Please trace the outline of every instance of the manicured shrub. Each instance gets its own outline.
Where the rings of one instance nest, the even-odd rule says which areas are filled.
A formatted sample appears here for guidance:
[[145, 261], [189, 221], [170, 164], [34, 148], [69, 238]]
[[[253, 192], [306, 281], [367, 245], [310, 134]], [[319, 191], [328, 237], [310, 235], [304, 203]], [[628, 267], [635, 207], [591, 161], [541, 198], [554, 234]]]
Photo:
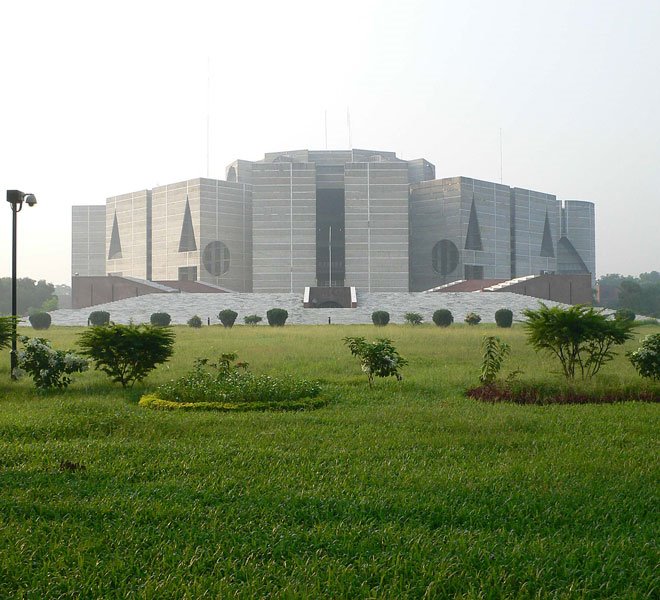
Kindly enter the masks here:
[[164, 312], [155, 312], [150, 317], [150, 323], [155, 326], [165, 327], [170, 325], [171, 321], [171, 317], [168, 313]]
[[453, 323], [454, 319], [452, 314], [450, 310], [446, 309], [439, 309], [434, 312], [432, 316], [432, 320], [437, 326], [444, 327], [448, 327]]
[[273, 308], [267, 311], [267, 320], [270, 326], [284, 326], [286, 321], [288, 317], [288, 313], [285, 309], [277, 308]]
[[110, 313], [106, 311], [94, 311], [90, 313], [88, 319], [88, 323], [93, 326], [99, 326], [108, 325], [110, 321]]
[[350, 351], [353, 356], [357, 356], [360, 360], [362, 371], [366, 373], [368, 378], [369, 386], [372, 387], [374, 376], [383, 377], [394, 376], [399, 382], [403, 378], [398, 369], [407, 364], [407, 361], [399, 355], [391, 340], [383, 338], [377, 340], [373, 342], [368, 342], [362, 337], [347, 337], [342, 340], [348, 346]]
[[465, 316], [464, 321], [469, 325], [476, 325], [480, 323], [481, 319], [480, 315], [477, 315], [479, 314], [472, 312], [470, 312]]
[[19, 376], [23, 372], [31, 376], [37, 389], [66, 388], [71, 381], [71, 374], [88, 370], [88, 361], [69, 350], [54, 350], [49, 341], [41, 338], [30, 338], [22, 335], [20, 339], [25, 348], [17, 353], [18, 364], [18, 370], [15, 374]]
[[484, 336], [482, 343], [483, 353], [480, 380], [483, 384], [488, 385], [493, 383], [498, 375], [504, 360], [510, 353], [510, 346], [498, 337], [494, 336]]
[[495, 321], [498, 327], [507, 328], [511, 328], [513, 321], [513, 312], [509, 309], [503, 308], [495, 311]]
[[149, 325], [127, 325], [113, 324], [113, 325], [93, 327], [79, 335], [79, 345], [82, 349], [82, 354], [90, 358], [95, 364], [95, 368], [104, 372], [114, 381], [120, 383], [123, 387], [132, 386], [136, 381], [140, 381], [159, 364], [166, 362], [172, 354], [175, 336], [171, 328]]
[[37, 330], [46, 330], [50, 327], [51, 323], [51, 315], [47, 312], [35, 312], [28, 317], [30, 323], [33, 328]]
[[238, 315], [238, 313], [230, 309], [225, 309], [219, 312], [218, 317], [221, 322], [225, 328], [230, 328], [233, 326]]
[[187, 326], [194, 328], [201, 328], [202, 326], [202, 321], [200, 317], [196, 315], [192, 316], [187, 322]]
[[390, 320], [390, 314], [386, 311], [379, 310], [372, 313], [372, 321], [374, 325], [379, 326], [384, 326], [388, 324]]
[[237, 356], [234, 352], [222, 355], [217, 363], [212, 363], [207, 359], [198, 359], [190, 372], [177, 380], [160, 386], [153, 395], [144, 396], [140, 401], [140, 405], [160, 409], [239, 411], [262, 410], [296, 410], [318, 407], [327, 402], [318, 398], [321, 390], [319, 383], [288, 376], [279, 378], [266, 375], [255, 375], [248, 371], [248, 364], [244, 362], [236, 362]]
[[628, 308], [619, 308], [615, 313], [615, 319], [618, 320], [633, 321], [636, 319], [636, 315], [634, 311]]
[[405, 313], [404, 318], [405, 322], [412, 325], [418, 325], [422, 324], [423, 320], [424, 320], [422, 315], [418, 313], [413, 312]]
[[262, 321], [264, 319], [260, 316], [255, 314], [251, 315], [248, 315], [244, 317], [244, 323], [247, 325], [256, 325]]
[[577, 305], [566, 308], [549, 307], [540, 302], [540, 309], [526, 309], [523, 313], [527, 319], [524, 324], [528, 337], [528, 343], [537, 351], [542, 351], [554, 356], [560, 361], [563, 373], [567, 379], [572, 380], [579, 371], [582, 379], [590, 378], [598, 372], [603, 365], [611, 360], [615, 355], [612, 347], [622, 344], [632, 337], [632, 330], [636, 325], [631, 321], [613, 319], [589, 306]]
[[660, 379], [660, 333], [656, 333], [645, 337], [640, 348], [633, 352], [626, 354], [635, 368], [642, 377], [649, 378], [655, 380]]

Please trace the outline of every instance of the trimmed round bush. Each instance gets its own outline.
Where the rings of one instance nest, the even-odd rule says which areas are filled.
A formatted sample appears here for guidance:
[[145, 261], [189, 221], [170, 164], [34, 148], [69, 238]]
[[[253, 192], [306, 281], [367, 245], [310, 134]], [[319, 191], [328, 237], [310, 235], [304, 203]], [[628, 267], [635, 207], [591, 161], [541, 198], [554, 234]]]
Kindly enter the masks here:
[[89, 314], [88, 320], [89, 324], [93, 326], [99, 326], [108, 325], [110, 322], [110, 313], [106, 311], [94, 311]]
[[473, 312], [469, 312], [465, 317], [464, 321], [469, 325], [476, 325], [480, 323], [481, 319], [480, 315], [477, 315], [479, 314]]
[[388, 324], [390, 320], [390, 314], [386, 311], [376, 311], [372, 313], [372, 321], [374, 325], [379, 326], [384, 326]]
[[435, 324], [440, 327], [448, 327], [453, 323], [454, 319], [452, 314], [450, 310], [446, 309], [440, 309], [433, 312], [432, 319]]
[[618, 321], [633, 321], [636, 319], [636, 315], [634, 311], [628, 308], [620, 308], [615, 313], [615, 319]]
[[222, 324], [226, 328], [230, 328], [233, 326], [238, 315], [238, 313], [230, 309], [225, 309], [219, 312], [218, 317]]
[[248, 315], [244, 317], [244, 323], [247, 325], [256, 325], [262, 321], [264, 319], [260, 316], [255, 314], [251, 315]]
[[288, 313], [285, 309], [277, 308], [273, 308], [267, 311], [267, 320], [270, 326], [284, 326], [286, 321], [288, 317]]
[[495, 321], [498, 327], [507, 328], [511, 327], [513, 322], [513, 312], [509, 309], [503, 308], [495, 311]]
[[194, 328], [201, 328], [202, 326], [202, 321], [200, 317], [196, 315], [192, 316], [187, 322], [187, 326]]
[[49, 328], [51, 324], [51, 315], [46, 312], [38, 312], [31, 314], [28, 318], [30, 323], [33, 328], [37, 330], [45, 330]]
[[155, 312], [150, 317], [150, 323], [155, 326], [168, 326], [171, 322], [171, 317], [168, 313], [164, 312]]

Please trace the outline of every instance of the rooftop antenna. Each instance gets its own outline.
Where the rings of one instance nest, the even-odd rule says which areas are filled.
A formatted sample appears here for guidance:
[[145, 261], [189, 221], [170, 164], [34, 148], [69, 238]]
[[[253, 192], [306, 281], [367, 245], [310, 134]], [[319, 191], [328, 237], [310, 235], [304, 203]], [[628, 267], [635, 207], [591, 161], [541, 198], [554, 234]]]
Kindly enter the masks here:
[[210, 176], [210, 82], [211, 78], [210, 71], [210, 56], [207, 57], [207, 107], [206, 130], [206, 175], [208, 179]]
[[350, 113], [350, 108], [351, 107], [347, 106], [347, 119], [348, 139], [348, 145], [349, 149], [352, 149], [351, 128]]
[[326, 108], [324, 112], [325, 118], [325, 148], [327, 151], [328, 147], [328, 139], [327, 120], [327, 110]]
[[502, 132], [502, 128], [500, 128], [500, 182], [502, 185], [503, 181], [503, 151]]

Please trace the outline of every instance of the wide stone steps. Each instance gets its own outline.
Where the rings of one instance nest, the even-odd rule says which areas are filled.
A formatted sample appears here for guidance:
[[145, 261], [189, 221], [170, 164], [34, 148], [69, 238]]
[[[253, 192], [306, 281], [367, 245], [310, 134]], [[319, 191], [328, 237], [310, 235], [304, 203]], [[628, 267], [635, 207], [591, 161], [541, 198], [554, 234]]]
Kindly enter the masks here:
[[[494, 322], [494, 313], [501, 308], [509, 308], [514, 312], [514, 319], [521, 319], [523, 309], [538, 307], [539, 299], [507, 292], [497, 293], [368, 293], [358, 291], [358, 307], [353, 309], [303, 309], [303, 294], [275, 294], [242, 293], [206, 294], [201, 293], [159, 294], [150, 294], [81, 309], [63, 309], [51, 312], [53, 325], [87, 325], [88, 316], [94, 310], [109, 311], [111, 320], [116, 323], [137, 323], [148, 322], [153, 312], [167, 312], [172, 318], [172, 324], [184, 324], [194, 315], [198, 315], [206, 325], [208, 317], [213, 325], [218, 323], [217, 314], [224, 309], [232, 309], [239, 313], [236, 324], [242, 324], [245, 315], [258, 314], [266, 324], [266, 311], [272, 308], [284, 308], [290, 313], [286, 324], [327, 324], [330, 317], [332, 324], [352, 324], [371, 323], [371, 314], [377, 310], [389, 311], [392, 323], [404, 323], [404, 315], [408, 312], [421, 313], [427, 323], [436, 309], [446, 308], [452, 312], [455, 322], [462, 322], [467, 313], [475, 312], [482, 317], [482, 322]], [[559, 303], [544, 301], [550, 307]]]

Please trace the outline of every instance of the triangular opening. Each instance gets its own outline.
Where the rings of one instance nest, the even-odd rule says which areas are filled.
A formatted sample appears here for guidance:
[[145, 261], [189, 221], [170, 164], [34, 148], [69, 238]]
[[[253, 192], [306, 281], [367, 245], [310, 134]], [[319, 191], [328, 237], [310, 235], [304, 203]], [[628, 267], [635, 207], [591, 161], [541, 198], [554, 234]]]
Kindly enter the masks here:
[[546, 211], [543, 237], [542, 239], [540, 257], [555, 257], [554, 248], [551, 231], [549, 219], [547, 209]]
[[196, 251], [197, 249], [193, 226], [192, 219], [188, 197], [187, 196], [179, 246], [178, 252]]
[[109, 260], [122, 258], [122, 251], [119, 233], [117, 216], [115, 211], [110, 243], [108, 257]]
[[562, 237], [558, 242], [557, 251], [557, 271], [560, 273], [588, 273], [589, 270], [577, 251], [576, 250], [573, 245], [566, 237]]
[[479, 225], [474, 197], [473, 196], [465, 244], [464, 248], [468, 250], [475, 250], [482, 251], [483, 247], [481, 238]]

